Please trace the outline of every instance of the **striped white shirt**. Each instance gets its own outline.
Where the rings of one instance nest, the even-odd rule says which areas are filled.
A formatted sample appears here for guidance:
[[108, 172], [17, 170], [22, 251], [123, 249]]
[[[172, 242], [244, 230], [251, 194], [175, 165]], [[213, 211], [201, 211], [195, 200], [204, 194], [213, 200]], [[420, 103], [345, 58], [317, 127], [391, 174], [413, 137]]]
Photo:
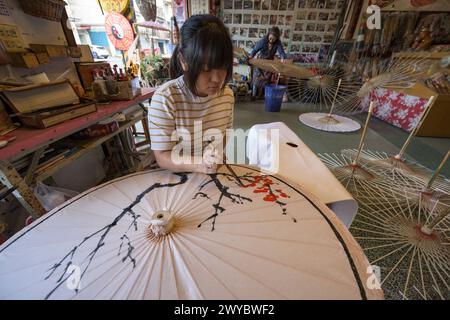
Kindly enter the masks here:
[[[190, 144], [192, 148], [196, 142], [201, 139], [203, 147], [205, 145], [204, 141], [209, 139], [202, 137], [208, 129], [218, 129], [225, 137], [225, 130], [233, 127], [233, 120], [234, 98], [233, 92], [227, 85], [223, 91], [211, 96], [201, 97], [194, 95], [185, 83], [183, 75], [162, 85], [155, 93], [152, 98], [149, 111], [149, 126], [152, 150], [164, 151], [173, 149], [180, 139], [179, 129], [189, 132], [191, 139]], [[201, 124], [201, 134], [198, 130], [194, 138], [194, 129], [199, 130], [199, 124]], [[171, 135], [176, 129], [179, 134]], [[183, 144], [190, 143], [183, 138]]]

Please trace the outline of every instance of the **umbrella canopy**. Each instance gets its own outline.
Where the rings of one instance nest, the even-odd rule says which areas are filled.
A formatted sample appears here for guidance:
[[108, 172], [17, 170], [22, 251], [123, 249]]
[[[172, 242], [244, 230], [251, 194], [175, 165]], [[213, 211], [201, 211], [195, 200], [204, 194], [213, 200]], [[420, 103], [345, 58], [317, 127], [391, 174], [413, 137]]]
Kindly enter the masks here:
[[314, 76], [313, 72], [307, 68], [295, 64], [289, 63], [283, 63], [279, 61], [264, 59], [253, 59], [249, 61], [254, 66], [267, 71], [275, 73], [279, 73], [284, 76], [300, 78], [310, 78]]
[[359, 130], [362, 127], [359, 123], [347, 117], [336, 115], [330, 115], [326, 113], [304, 113], [299, 116], [299, 121], [303, 123], [308, 126], [312, 127], [319, 130], [331, 132], [351, 132]]
[[240, 186], [233, 175], [223, 166], [217, 174], [176, 174], [161, 170], [137, 173], [107, 183], [87, 191], [42, 217], [7, 241], [0, 249], [0, 299], [303, 299], [351, 299], [382, 298], [382, 291], [368, 289], [368, 261], [355, 241], [335, 215], [322, 203], [297, 186], [287, 182], [276, 176], [263, 176], [256, 169], [240, 166], [231, 166], [245, 186]]

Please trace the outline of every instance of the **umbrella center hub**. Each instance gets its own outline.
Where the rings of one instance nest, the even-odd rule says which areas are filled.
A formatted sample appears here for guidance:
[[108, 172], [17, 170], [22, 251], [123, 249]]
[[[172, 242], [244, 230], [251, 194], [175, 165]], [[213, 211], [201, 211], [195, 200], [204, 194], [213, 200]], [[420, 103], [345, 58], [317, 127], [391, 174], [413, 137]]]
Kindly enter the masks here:
[[170, 233], [172, 230], [174, 226], [174, 220], [170, 213], [170, 211], [165, 210], [161, 210], [154, 213], [153, 214], [150, 223], [149, 229], [153, 235], [159, 237], [164, 236]]
[[331, 124], [335, 125], [340, 123], [340, 121], [335, 118], [334, 117], [330, 115], [327, 115], [319, 119], [319, 121], [325, 124]]

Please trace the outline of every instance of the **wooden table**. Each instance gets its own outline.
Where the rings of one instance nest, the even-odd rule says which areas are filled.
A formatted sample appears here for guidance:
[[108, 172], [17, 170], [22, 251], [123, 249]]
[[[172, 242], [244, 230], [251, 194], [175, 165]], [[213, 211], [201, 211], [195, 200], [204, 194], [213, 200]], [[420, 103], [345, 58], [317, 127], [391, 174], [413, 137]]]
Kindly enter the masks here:
[[[12, 132], [16, 139], [0, 150], [0, 181], [9, 189], [15, 188], [14, 195], [28, 211], [34, 217], [38, 217], [45, 213], [45, 211], [33, 193], [31, 186], [34, 181], [44, 180], [63, 167], [109, 139], [123, 132], [128, 128], [141, 120], [147, 121], [146, 110], [142, 103], [152, 97], [157, 88], [143, 88], [141, 95], [132, 100], [126, 101], [117, 101], [107, 105], [98, 104], [96, 112], [82, 116], [48, 128], [42, 129], [20, 128]], [[66, 159], [59, 161], [53, 166], [38, 176], [35, 176], [34, 172], [40, 157], [48, 145], [52, 143], [99, 122], [111, 118], [135, 105], [139, 105], [144, 109], [143, 115], [139, 117], [123, 123], [117, 131], [88, 143], [81, 149]], [[26, 176], [22, 177], [15, 169], [11, 163], [29, 154], [33, 154], [30, 166], [28, 168]]]

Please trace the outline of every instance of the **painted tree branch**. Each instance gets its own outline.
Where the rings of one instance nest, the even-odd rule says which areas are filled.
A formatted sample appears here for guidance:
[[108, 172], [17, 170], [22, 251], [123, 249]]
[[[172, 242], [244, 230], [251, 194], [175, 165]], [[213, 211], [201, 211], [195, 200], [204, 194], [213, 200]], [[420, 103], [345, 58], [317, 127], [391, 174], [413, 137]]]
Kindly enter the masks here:
[[134, 248], [131, 244], [126, 234], [133, 225], [137, 231], [137, 220], [139, 216], [134, 213], [133, 208], [142, 201], [143, 197], [156, 189], [174, 187], [185, 183], [188, 179], [188, 175], [185, 173], [176, 173], [175, 175], [179, 176], [180, 182], [163, 184], [159, 183], [156, 183], [151, 186], [138, 195], [134, 201], [127, 207], [123, 209], [121, 213], [109, 224], [87, 236], [77, 245], [70, 250], [61, 260], [48, 270], [50, 273], [45, 279], [49, 279], [61, 266], [66, 260], [67, 262], [65, 268], [56, 282], [57, 284], [47, 295], [44, 299], [48, 299], [72, 274], [66, 275], [68, 269], [73, 263], [72, 261], [78, 249], [87, 241], [100, 234], [100, 237], [95, 248], [88, 254], [89, 262], [84, 268], [81, 274], [79, 281], [84, 277], [97, 253], [101, 247], [105, 245], [105, 239], [110, 232], [126, 214], [130, 214], [133, 219], [127, 231], [120, 238], [122, 242], [119, 248], [119, 253], [125, 239], [129, 242], [127, 242], [128, 247], [126, 256], [122, 258], [123, 263], [127, 258], [133, 263], [133, 267], [135, 267], [135, 260], [132, 255]]

